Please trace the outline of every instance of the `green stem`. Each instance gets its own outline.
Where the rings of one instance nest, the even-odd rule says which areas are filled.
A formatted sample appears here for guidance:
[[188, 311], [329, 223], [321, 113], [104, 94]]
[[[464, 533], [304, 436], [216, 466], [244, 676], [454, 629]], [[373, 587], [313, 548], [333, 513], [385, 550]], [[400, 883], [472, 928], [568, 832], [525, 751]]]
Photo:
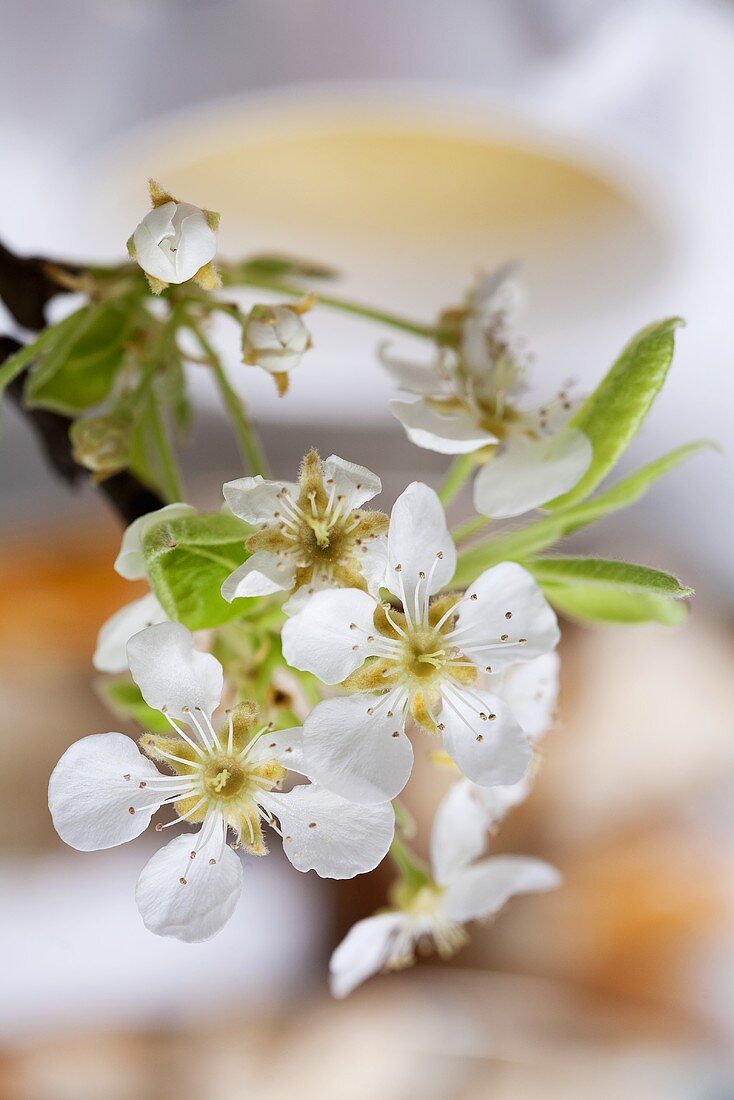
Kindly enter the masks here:
[[243, 402], [231, 385], [224, 370], [219, 357], [196, 323], [189, 321], [188, 326], [197, 339], [212, 368], [223, 401], [231, 419], [241, 453], [252, 473], [264, 475], [267, 471], [267, 463], [254, 428], [250, 422]]
[[413, 855], [396, 835], [391, 844], [389, 854], [399, 872], [401, 880], [401, 887], [410, 894], [416, 892], [430, 881], [430, 875], [424, 862]]
[[[415, 322], [383, 310], [371, 307], [343, 298], [313, 290], [317, 302], [332, 309], [377, 322], [414, 335], [430, 338], [434, 338], [437, 332], [433, 326]], [[244, 277], [232, 279], [233, 284], [252, 287], [295, 298], [304, 298], [310, 291], [306, 288], [273, 280], [248, 278]]]
[[457, 527], [453, 533], [454, 540], [457, 545], [466, 541], [481, 530], [492, 521], [484, 515], [479, 515]]
[[467, 480], [474, 467], [473, 455], [465, 454], [455, 458], [438, 492], [439, 498], [445, 507], [451, 502]]
[[155, 394], [152, 393], [148, 405], [149, 422], [161, 465], [161, 478], [163, 491], [169, 503], [184, 500], [184, 492], [174, 451], [171, 443], [167, 426]]

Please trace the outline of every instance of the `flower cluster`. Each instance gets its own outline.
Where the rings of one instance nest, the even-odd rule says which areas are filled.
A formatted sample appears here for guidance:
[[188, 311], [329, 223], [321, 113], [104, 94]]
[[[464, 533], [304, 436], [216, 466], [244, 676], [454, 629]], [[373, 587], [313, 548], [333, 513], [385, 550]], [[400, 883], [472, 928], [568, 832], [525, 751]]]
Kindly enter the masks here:
[[[541, 761], [537, 743], [552, 725], [559, 685], [557, 608], [582, 620], [679, 622], [681, 600], [692, 593], [669, 574], [630, 563], [544, 553], [568, 534], [634, 500], [697, 446], [682, 447], [589, 500], [639, 428], [671, 362], [676, 318], [650, 326], [634, 338], [594, 392], [575, 410], [566, 390], [540, 406], [527, 401], [527, 362], [511, 330], [515, 291], [510, 267], [478, 280], [460, 304], [426, 326], [329, 296], [323, 302], [429, 339], [433, 357], [427, 365], [404, 361], [382, 346], [381, 361], [411, 400], [394, 400], [390, 407], [413, 443], [457, 458], [439, 493], [419, 480], [407, 485], [388, 514], [367, 505], [383, 491], [379, 476], [360, 464], [307, 450], [295, 481], [269, 479], [260, 443], [205, 327], [214, 312], [239, 324], [243, 362], [272, 374], [281, 395], [311, 341], [302, 317], [319, 299], [297, 280], [330, 277], [328, 269], [277, 255], [214, 268], [218, 216], [175, 198], [151, 181], [152, 208], [127, 245], [136, 265], [63, 277], [98, 297], [4, 367], [6, 377], [29, 370], [29, 404], [52, 373], [46, 362], [60, 347], [54, 385], [68, 363], [87, 362], [97, 325], [111, 384], [73, 406], [94, 412], [71, 427], [74, 455], [97, 480], [125, 471], [161, 488], [168, 503], [135, 519], [126, 530], [114, 567], [121, 576], [150, 587], [102, 626], [93, 659], [111, 707], [144, 727], [138, 743], [119, 731], [86, 736], [66, 750], [50, 778], [49, 806], [59, 836], [80, 852], [108, 848], [136, 839], [162, 810], [155, 830], [183, 829], [142, 868], [135, 896], [142, 920], [153, 933], [196, 942], [216, 934], [235, 911], [246, 873], [241, 856], [262, 857], [274, 833], [295, 869], [339, 880], [370, 872], [389, 854], [397, 872], [387, 908], [358, 922], [332, 955], [332, 992], [343, 997], [373, 973], [408, 966], [425, 946], [448, 958], [467, 941], [466, 924], [495, 916], [512, 896], [554, 889], [560, 874], [539, 857], [486, 854], [489, 836], [530, 792]], [[212, 370], [249, 472], [223, 485], [224, 505], [207, 515], [185, 502], [163, 416], [152, 415], [156, 395], [175, 395], [170, 418], [186, 420], [185, 359]], [[452, 778], [433, 822], [426, 861], [416, 854], [399, 796], [411, 777], [416, 750]], [[290, 303], [257, 304], [247, 312], [212, 291], [238, 281], [292, 298]], [[475, 518], [451, 529], [443, 507], [474, 470]], [[497, 534], [488, 517], [516, 517], [539, 507], [550, 515]], [[202, 355], [182, 351], [179, 328], [195, 338]], [[144, 465], [150, 447], [160, 455], [160, 470]], [[161, 299], [152, 310], [147, 288]], [[111, 330], [121, 346], [108, 349]]]

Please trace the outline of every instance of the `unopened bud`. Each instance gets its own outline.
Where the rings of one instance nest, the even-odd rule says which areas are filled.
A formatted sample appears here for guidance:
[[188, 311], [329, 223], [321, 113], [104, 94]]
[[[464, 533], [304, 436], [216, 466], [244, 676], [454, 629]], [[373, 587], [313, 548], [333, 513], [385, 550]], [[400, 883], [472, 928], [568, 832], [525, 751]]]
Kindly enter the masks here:
[[103, 477], [116, 473], [128, 465], [130, 454], [130, 439], [131, 423], [126, 415], [119, 413], [77, 420], [70, 429], [70, 437], [75, 461], [94, 473]]
[[243, 334], [243, 359], [246, 364], [259, 366], [276, 376], [286, 374], [300, 363], [302, 356], [311, 345], [310, 334], [301, 316], [313, 304], [310, 297], [297, 305], [254, 306], [247, 319]]
[[169, 284], [179, 284], [195, 278], [201, 271], [207, 276], [201, 280], [210, 288], [212, 283], [210, 266], [217, 249], [215, 230], [220, 216], [188, 203], [179, 202], [162, 189], [154, 181], [150, 181], [150, 190], [153, 208], [142, 220], [128, 243], [128, 251], [147, 275], [154, 291], [158, 293]]

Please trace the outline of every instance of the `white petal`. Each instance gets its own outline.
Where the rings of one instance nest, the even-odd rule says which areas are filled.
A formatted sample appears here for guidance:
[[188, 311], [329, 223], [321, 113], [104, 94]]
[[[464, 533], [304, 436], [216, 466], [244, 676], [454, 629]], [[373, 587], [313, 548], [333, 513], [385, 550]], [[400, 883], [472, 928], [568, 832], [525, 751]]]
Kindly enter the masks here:
[[109, 848], [132, 840], [144, 831], [165, 795], [155, 796], [155, 788], [141, 788], [140, 784], [158, 776], [159, 772], [153, 763], [141, 754], [135, 742], [121, 733], [107, 733], [87, 736], [73, 744], [62, 756], [51, 775], [48, 794], [49, 806], [56, 830], [66, 843], [82, 852]]
[[126, 646], [129, 639], [149, 625], [166, 621], [168, 617], [154, 594], [149, 594], [122, 607], [106, 621], [99, 632], [93, 659], [93, 665], [99, 672], [116, 673], [126, 671], [128, 666]]
[[216, 234], [209, 225], [203, 212], [196, 206], [186, 203], [179, 203], [173, 218], [173, 224], [179, 235], [174, 261], [176, 274], [175, 281], [179, 283], [187, 281], [193, 277], [199, 269], [211, 261], [216, 254], [217, 248]]
[[274, 761], [291, 771], [306, 774], [304, 770], [303, 745], [303, 730], [299, 726], [283, 730], [268, 731], [261, 735], [248, 753], [248, 762], [256, 764]]
[[123, 535], [120, 550], [114, 564], [115, 570], [126, 579], [139, 579], [146, 576], [146, 566], [142, 547], [144, 538], [148, 531], [160, 523], [180, 518], [196, 511], [192, 506], [182, 503], [173, 503], [142, 516], [129, 525]]
[[404, 727], [403, 713], [388, 716], [388, 703], [371, 715], [367, 712], [380, 701], [372, 695], [359, 694], [351, 696], [324, 700], [311, 711], [304, 724], [304, 756], [307, 773], [325, 787], [355, 802], [369, 804], [384, 802], [397, 796], [406, 784], [412, 770], [413, 749]]
[[461, 871], [480, 856], [486, 848], [488, 823], [482, 802], [475, 795], [476, 786], [464, 778], [453, 784], [441, 802], [435, 814], [430, 841], [430, 855], [433, 877], [438, 884], [446, 885]]
[[168, 281], [175, 277], [175, 262], [169, 252], [160, 248], [161, 239], [172, 237], [174, 233], [173, 220], [177, 205], [173, 200], [154, 208], [148, 213], [137, 227], [133, 235], [136, 259], [141, 268], [153, 277]]
[[[433, 594], [450, 582], [456, 568], [456, 550], [447, 526], [444, 510], [436, 493], [423, 483], [414, 482], [398, 497], [391, 514], [388, 537], [388, 567], [385, 586], [398, 597], [405, 593], [408, 615], [413, 616], [416, 585], [420, 583], [420, 599], [424, 598], [426, 592]], [[418, 581], [421, 571], [425, 574], [426, 581]]]
[[378, 476], [365, 467], [346, 461], [336, 455], [332, 455], [323, 462], [326, 487], [330, 491], [333, 482], [337, 499], [344, 498], [344, 511], [358, 508], [381, 492], [383, 486]]
[[543, 736], [552, 724], [557, 703], [559, 684], [560, 658], [555, 651], [526, 662], [513, 665], [501, 674], [488, 676], [487, 687], [508, 703], [527, 736], [534, 741]]
[[471, 453], [486, 445], [498, 442], [496, 435], [483, 429], [469, 412], [448, 406], [443, 410], [435, 403], [423, 399], [413, 402], [391, 401], [389, 405], [391, 412], [406, 430], [408, 437], [415, 445], [444, 454], [460, 454]]
[[477, 598], [464, 601], [460, 608], [455, 632], [446, 636], [480, 667], [497, 672], [518, 661], [526, 661], [552, 651], [558, 642], [560, 635], [555, 614], [547, 602], [539, 586], [523, 567], [513, 562], [505, 562], [486, 570], [466, 591]]
[[165, 709], [174, 717], [184, 717], [184, 708], [192, 710], [200, 707], [209, 717], [220, 703], [223, 686], [222, 666], [213, 655], [195, 650], [191, 633], [182, 624], [167, 622], [149, 627], [133, 637], [128, 644], [128, 657], [131, 673], [148, 705], [157, 710]]
[[[142, 870], [136, 889], [136, 902], [146, 928], [157, 935], [172, 937], [188, 942], [200, 942], [209, 939], [222, 929], [233, 913], [242, 889], [243, 870], [240, 858], [226, 843], [222, 827], [208, 828], [206, 822], [201, 828], [207, 830], [208, 837], [202, 845], [200, 833], [187, 833], [178, 836], [154, 855]], [[191, 851], [197, 852], [195, 858], [191, 858]]]
[[286, 622], [282, 630], [282, 646], [284, 659], [294, 668], [312, 673], [327, 684], [340, 683], [363, 663], [367, 657], [380, 651], [381, 641], [374, 628], [374, 612], [377, 605], [373, 596], [356, 589], [331, 589], [317, 592], [309, 598], [302, 608]]
[[389, 344], [383, 343], [378, 349], [378, 357], [389, 373], [402, 390], [418, 395], [441, 395], [445, 389], [445, 384], [437, 368], [436, 360], [422, 364], [416, 363], [391, 354], [388, 350]]
[[357, 922], [332, 954], [329, 966], [331, 993], [338, 998], [344, 998], [367, 979], [380, 971], [386, 963], [390, 954], [391, 944], [395, 934], [406, 922], [404, 915], [398, 912], [391, 912], [374, 915]]
[[476, 784], [471, 784], [473, 796], [484, 811], [487, 829], [492, 829], [504, 819], [510, 810], [524, 802], [530, 793], [535, 776], [535, 769], [531, 766], [522, 779], [513, 784], [489, 786], [483, 787]]
[[592, 457], [592, 445], [581, 432], [568, 429], [551, 438], [538, 441], [529, 440], [520, 435], [511, 437], [503, 448], [481, 468], [474, 482], [474, 502], [476, 510], [485, 515], [495, 517], [513, 517], [539, 507], [575, 486], [587, 469]]
[[460, 875], [447, 889], [440, 903], [441, 913], [448, 919], [458, 923], [490, 916], [498, 912], [509, 899], [517, 894], [543, 892], [557, 887], [561, 880], [559, 873], [551, 866], [543, 861], [528, 857], [514, 856], [495, 856], [475, 864]]
[[531, 747], [520, 726], [505, 702], [483, 690], [474, 690], [471, 695], [458, 688], [447, 691], [443, 689], [443, 706], [440, 716], [444, 745], [466, 777], [483, 786], [511, 784], [523, 779], [533, 757]]
[[296, 565], [292, 559], [280, 556], [265, 550], [255, 553], [226, 579], [221, 586], [221, 593], [224, 599], [230, 602], [237, 598], [268, 595], [278, 591], [289, 590], [295, 581]]
[[361, 571], [369, 590], [373, 595], [377, 595], [380, 589], [384, 584], [387, 567], [388, 554], [387, 547], [387, 538], [382, 535], [365, 542], [359, 561]]
[[284, 851], [293, 865], [303, 873], [313, 869], [321, 877], [344, 879], [373, 870], [387, 854], [394, 832], [394, 811], [389, 802], [371, 806], [358, 805], [313, 784], [294, 787], [288, 794], [272, 792], [262, 795], [260, 801], [278, 819], [282, 833]]
[[294, 499], [298, 497], [298, 486], [291, 482], [270, 481], [265, 479], [260, 475], [252, 477], [246, 477], [227, 482], [223, 487], [223, 493], [227, 503], [235, 515], [251, 524], [270, 524], [283, 516], [283, 493]]

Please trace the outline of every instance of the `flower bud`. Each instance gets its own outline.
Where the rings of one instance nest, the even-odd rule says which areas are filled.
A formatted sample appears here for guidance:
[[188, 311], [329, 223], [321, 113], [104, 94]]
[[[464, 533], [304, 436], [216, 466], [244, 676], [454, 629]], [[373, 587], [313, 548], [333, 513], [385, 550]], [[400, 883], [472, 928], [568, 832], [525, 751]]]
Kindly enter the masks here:
[[302, 302], [292, 305], [278, 305], [274, 306], [256, 305], [251, 310], [244, 327], [243, 336], [243, 360], [246, 364], [259, 366], [275, 376], [280, 391], [284, 393], [287, 386], [287, 373], [299, 364], [303, 355], [311, 346], [311, 337], [301, 315], [311, 307], [314, 299], [310, 296]]
[[219, 216], [188, 203], [179, 202], [152, 181], [150, 187], [153, 208], [140, 222], [128, 244], [128, 250], [149, 278], [153, 292], [159, 292], [170, 284], [179, 284], [199, 276], [203, 285], [210, 287], [217, 281], [210, 266], [217, 249], [215, 232]]
[[69, 431], [75, 461], [100, 477], [107, 477], [126, 467], [129, 461], [131, 423], [128, 417], [122, 412], [76, 420]]

